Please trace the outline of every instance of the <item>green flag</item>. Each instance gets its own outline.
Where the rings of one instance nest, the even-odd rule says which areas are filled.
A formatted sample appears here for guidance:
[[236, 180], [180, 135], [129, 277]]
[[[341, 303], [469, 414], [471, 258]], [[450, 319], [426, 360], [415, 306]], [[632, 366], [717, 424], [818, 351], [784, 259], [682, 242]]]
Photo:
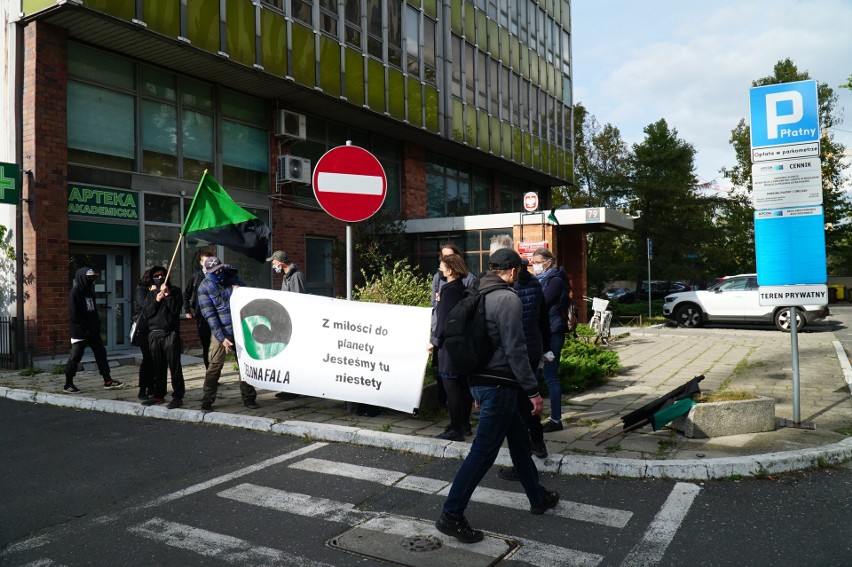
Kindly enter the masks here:
[[559, 226], [560, 224], [556, 216], [555, 212], [557, 207], [553, 207], [550, 212], [550, 213], [546, 219], [550, 221], [556, 225]]
[[223, 246], [264, 263], [270, 254], [270, 231], [268, 226], [251, 213], [237, 205], [212, 176], [205, 169], [181, 230], [181, 235], [189, 235], [197, 239]]

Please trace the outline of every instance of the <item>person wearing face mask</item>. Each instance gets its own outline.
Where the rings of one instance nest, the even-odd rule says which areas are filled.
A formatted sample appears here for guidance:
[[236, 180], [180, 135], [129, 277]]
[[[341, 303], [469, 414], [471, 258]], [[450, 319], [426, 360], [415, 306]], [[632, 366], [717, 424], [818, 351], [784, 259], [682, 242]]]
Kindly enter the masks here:
[[197, 296], [197, 289], [205, 277], [204, 264], [207, 259], [215, 255], [207, 250], [200, 251], [199, 260], [201, 269], [195, 273], [187, 285], [184, 291], [184, 306], [185, 318], [195, 320], [202, 349], [202, 358], [206, 369], [209, 365], [209, 352], [211, 336], [210, 328], [202, 314], [198, 305]]
[[297, 293], [307, 293], [305, 284], [304, 275], [299, 270], [295, 263], [291, 261], [286, 252], [281, 250], [277, 250], [266, 261], [272, 263], [273, 270], [277, 274], [283, 273], [283, 277], [281, 287], [281, 291], [285, 291]]
[[551, 335], [549, 350], [554, 356], [554, 360], [545, 363], [543, 367], [543, 373], [548, 389], [551, 411], [549, 420], [543, 426], [543, 431], [547, 433], [562, 430], [561, 387], [558, 372], [560, 361], [560, 355], [565, 339], [567, 328], [565, 316], [569, 292], [566, 273], [562, 267], [556, 265], [555, 259], [551, 251], [546, 248], [539, 248], [533, 254], [531, 262], [535, 274], [541, 284], [549, 316]]
[[141, 316], [145, 319], [148, 328], [147, 339], [152, 358], [154, 390], [153, 394], [142, 405], [158, 405], [164, 403], [167, 386], [166, 375], [169, 370], [174, 396], [168, 405], [169, 410], [181, 407], [185, 391], [185, 385], [182, 371], [181, 358], [182, 347], [180, 335], [180, 315], [182, 303], [182, 296], [180, 288], [169, 284], [166, 279], [167, 271], [163, 266], [155, 266], [150, 269], [151, 285], [143, 303]]
[[74, 281], [68, 297], [69, 307], [71, 348], [68, 362], [65, 369], [65, 383], [63, 391], [72, 395], [80, 392], [73, 381], [87, 345], [92, 351], [99, 371], [104, 381], [104, 389], [115, 389], [123, 386], [122, 382], [112, 379], [105, 349], [100, 333], [100, 322], [95, 299], [94, 287], [97, 276], [94, 270], [89, 267], [82, 267], [76, 271]]
[[531, 452], [530, 437], [517, 403], [517, 392], [522, 389], [532, 405], [531, 415], [541, 414], [543, 403], [538, 390], [538, 384], [528, 357], [522, 319], [522, 304], [512, 287], [521, 268], [521, 257], [512, 249], [499, 249], [490, 255], [488, 272], [480, 279], [479, 290], [486, 294], [484, 298], [487, 330], [496, 348], [489, 362], [480, 370], [475, 371], [468, 377], [471, 393], [480, 407], [480, 417], [475, 438], [465, 459], [459, 468], [436, 523], [436, 528], [442, 533], [454, 537], [463, 543], [475, 543], [483, 539], [483, 532], [472, 528], [463, 514], [477, 486], [494, 463], [503, 442], [507, 440], [513, 467], [530, 503], [530, 513], [539, 515], [559, 504], [559, 494], [542, 487]]
[[139, 401], [145, 401], [154, 394], [153, 360], [148, 343], [148, 329], [147, 320], [142, 314], [143, 305], [152, 285], [150, 268], [144, 272], [137, 285], [133, 301], [133, 319], [136, 325], [136, 334], [133, 340], [133, 345], [139, 346], [142, 358], [138, 373], [138, 384], [139, 390], [138, 397]]
[[[230, 308], [230, 300], [233, 289], [245, 285], [234, 266], [224, 264], [217, 256], [210, 256], [205, 262], [204, 268], [206, 273], [204, 281], [198, 287], [198, 303], [202, 313], [211, 329], [211, 341], [208, 366], [203, 386], [203, 393], [201, 411], [206, 412], [213, 411], [213, 404], [216, 398], [220, 376], [225, 363], [226, 353], [235, 352], [233, 325]], [[256, 401], [257, 393], [254, 387], [240, 379], [239, 383], [241, 396], [245, 407], [252, 409], [260, 408]]]

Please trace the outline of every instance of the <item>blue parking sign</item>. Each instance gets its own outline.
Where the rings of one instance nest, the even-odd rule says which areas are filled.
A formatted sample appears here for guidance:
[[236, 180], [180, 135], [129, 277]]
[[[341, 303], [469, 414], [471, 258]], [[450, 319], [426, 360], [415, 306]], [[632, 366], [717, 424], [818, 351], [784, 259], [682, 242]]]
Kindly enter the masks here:
[[751, 144], [752, 148], [819, 141], [819, 119], [817, 89], [817, 81], [810, 80], [750, 88]]

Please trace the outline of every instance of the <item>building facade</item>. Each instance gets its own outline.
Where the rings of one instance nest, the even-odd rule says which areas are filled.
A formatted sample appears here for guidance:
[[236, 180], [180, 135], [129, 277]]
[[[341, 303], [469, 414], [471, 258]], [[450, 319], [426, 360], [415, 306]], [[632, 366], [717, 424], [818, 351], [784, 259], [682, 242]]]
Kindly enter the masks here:
[[6, 3], [4, 122], [10, 126], [0, 148], [0, 161], [19, 163], [22, 172], [22, 248], [23, 317], [38, 324], [28, 327], [27, 344], [32, 357], [49, 356], [68, 351], [67, 292], [74, 270], [86, 264], [99, 270], [98, 295], [108, 348], [128, 348], [130, 297], [143, 269], [158, 264], [172, 267], [172, 282], [183, 286], [196, 268], [199, 250], [211, 248], [227, 262], [236, 265], [249, 286], [277, 287], [268, 266], [198, 241], [180, 239], [179, 231], [202, 173], [207, 169], [240, 205], [271, 225], [274, 249], [285, 249], [303, 271], [311, 293], [345, 296], [344, 275], [335, 271], [331, 253], [346, 228], [319, 208], [310, 183], [310, 168], [326, 151], [349, 141], [372, 152], [382, 163], [389, 183], [382, 214], [407, 221], [408, 256], [429, 272], [436, 268], [439, 241], [451, 239], [464, 249], [474, 272], [485, 266], [490, 236], [508, 232], [523, 241], [534, 225], [570, 270], [575, 288], [584, 289], [584, 233], [590, 230], [629, 228], [630, 220], [602, 210], [597, 220], [569, 221], [569, 211], [558, 211], [560, 225], [523, 216], [523, 194], [537, 191], [545, 209], [550, 207], [550, 188], [571, 183], [571, 13], [569, 0], [192, 0], [184, 3], [171, 0], [25, 0]]

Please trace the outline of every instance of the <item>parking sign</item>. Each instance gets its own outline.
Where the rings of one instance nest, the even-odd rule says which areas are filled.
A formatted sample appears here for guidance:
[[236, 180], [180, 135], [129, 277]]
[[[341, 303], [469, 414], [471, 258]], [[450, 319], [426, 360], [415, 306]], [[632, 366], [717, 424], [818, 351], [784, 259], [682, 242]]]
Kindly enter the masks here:
[[817, 88], [816, 81], [810, 80], [750, 88], [751, 148], [814, 142], [819, 140], [819, 122]]

